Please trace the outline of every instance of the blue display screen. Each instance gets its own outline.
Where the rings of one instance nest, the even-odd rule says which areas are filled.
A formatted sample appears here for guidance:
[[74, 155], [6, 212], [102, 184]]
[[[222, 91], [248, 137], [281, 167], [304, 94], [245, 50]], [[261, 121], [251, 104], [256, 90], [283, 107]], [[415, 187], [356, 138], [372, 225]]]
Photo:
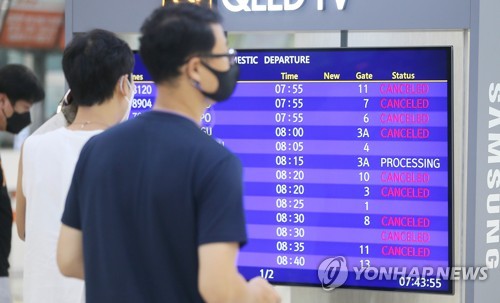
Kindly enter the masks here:
[[[276, 284], [319, 286], [328, 289], [336, 287], [452, 293], [452, 284], [446, 273], [452, 262], [452, 113], [451, 82], [452, 49], [448, 47], [424, 48], [372, 48], [253, 50], [239, 50], [237, 60], [240, 67], [240, 79], [231, 100], [211, 106], [201, 118], [202, 130], [240, 157], [244, 170], [244, 201], [249, 242], [242, 249], [238, 258], [239, 271], [248, 279], [259, 275]], [[137, 55], [134, 74], [136, 91], [131, 118], [152, 108], [156, 89]]]

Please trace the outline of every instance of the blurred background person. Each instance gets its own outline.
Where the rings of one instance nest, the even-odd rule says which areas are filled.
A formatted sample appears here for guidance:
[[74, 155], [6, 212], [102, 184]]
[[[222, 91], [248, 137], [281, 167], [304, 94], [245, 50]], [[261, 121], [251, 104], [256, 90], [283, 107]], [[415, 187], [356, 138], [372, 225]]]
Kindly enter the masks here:
[[[45, 95], [44, 91], [40, 82], [33, 72], [23, 65], [11, 64], [0, 68], [0, 130], [15, 134], [19, 133], [23, 129], [31, 123], [30, 110], [33, 104], [42, 100]], [[10, 294], [10, 286], [8, 282], [9, 268], [9, 258], [11, 247], [11, 241], [13, 217], [11, 202], [7, 189], [5, 177], [0, 160], [0, 268], [0, 303], [8, 302], [12, 301]]]
[[[55, 116], [60, 121], [49, 127], [57, 129], [48, 132], [42, 131], [29, 137], [25, 142], [21, 155], [18, 176], [17, 203], [17, 225], [19, 237], [25, 240], [24, 289], [24, 303], [69, 303], [82, 302], [84, 295], [84, 285], [82, 281], [63, 277], [59, 272], [56, 262], [56, 248], [61, 218], [65, 200], [78, 156], [82, 147], [88, 139], [105, 129], [125, 119], [128, 115], [134, 90], [131, 75], [134, 63], [133, 53], [127, 44], [110, 32], [102, 30], [95, 30], [75, 37], [65, 49], [62, 62], [65, 77], [71, 90], [72, 104], [79, 106], [73, 122], [67, 127], [56, 127], [66, 122]], [[76, 247], [64, 247], [69, 251]]]

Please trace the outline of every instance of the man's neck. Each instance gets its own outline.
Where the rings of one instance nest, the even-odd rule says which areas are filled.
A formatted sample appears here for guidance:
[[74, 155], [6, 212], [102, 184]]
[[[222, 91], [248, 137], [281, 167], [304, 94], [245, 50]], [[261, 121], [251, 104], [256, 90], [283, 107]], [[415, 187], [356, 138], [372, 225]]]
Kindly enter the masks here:
[[201, 117], [209, 104], [205, 104], [203, 96], [199, 93], [187, 87], [177, 86], [176, 87], [161, 85], [157, 85], [157, 96], [153, 110], [172, 112], [192, 120], [199, 125], [201, 121]]
[[80, 129], [89, 130], [105, 129], [119, 122], [120, 122], [120, 117], [117, 116], [117, 112], [119, 112], [116, 107], [116, 102], [110, 102], [113, 100], [107, 100], [101, 104], [97, 104], [92, 106], [79, 106], [73, 123], [67, 128], [76, 130]]

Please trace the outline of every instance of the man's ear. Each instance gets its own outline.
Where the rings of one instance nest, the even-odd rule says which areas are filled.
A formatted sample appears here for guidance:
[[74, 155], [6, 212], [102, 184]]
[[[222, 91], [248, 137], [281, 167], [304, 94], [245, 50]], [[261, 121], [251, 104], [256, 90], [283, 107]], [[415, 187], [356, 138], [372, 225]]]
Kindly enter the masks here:
[[4, 93], [0, 93], [0, 108], [3, 108], [5, 106], [5, 102], [9, 102], [6, 94]]
[[201, 81], [201, 77], [199, 72], [201, 64], [200, 63], [200, 58], [198, 57], [194, 57], [192, 58], [185, 64], [186, 74], [188, 78], [196, 83], [198, 83]]
[[126, 95], [126, 91], [125, 87], [126, 85], [125, 81], [127, 81], [126, 77], [128, 76], [125, 75], [121, 76], [119, 80], [120, 82], [120, 90], [123, 95]]
[[126, 96], [125, 87], [126, 86], [125, 79], [127, 76], [125, 75], [121, 75], [123, 76], [119, 77], [115, 85], [115, 93], [118, 93], [124, 96]]

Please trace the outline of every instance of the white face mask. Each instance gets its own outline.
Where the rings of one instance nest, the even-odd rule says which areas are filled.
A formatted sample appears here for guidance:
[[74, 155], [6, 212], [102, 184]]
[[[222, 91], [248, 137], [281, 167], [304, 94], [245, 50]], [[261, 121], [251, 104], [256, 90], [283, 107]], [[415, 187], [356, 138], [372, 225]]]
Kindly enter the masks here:
[[[128, 86], [131, 93], [130, 97], [129, 98], [125, 97], [125, 98], [128, 102], [128, 106], [126, 111], [121, 121], [122, 122], [128, 120], [130, 113], [132, 105], [133, 100], [135, 95], [135, 91], [133, 86], [128, 79], [125, 80], [128, 82], [126, 82]], [[123, 88], [123, 80], [122, 82], [122, 90]]]

